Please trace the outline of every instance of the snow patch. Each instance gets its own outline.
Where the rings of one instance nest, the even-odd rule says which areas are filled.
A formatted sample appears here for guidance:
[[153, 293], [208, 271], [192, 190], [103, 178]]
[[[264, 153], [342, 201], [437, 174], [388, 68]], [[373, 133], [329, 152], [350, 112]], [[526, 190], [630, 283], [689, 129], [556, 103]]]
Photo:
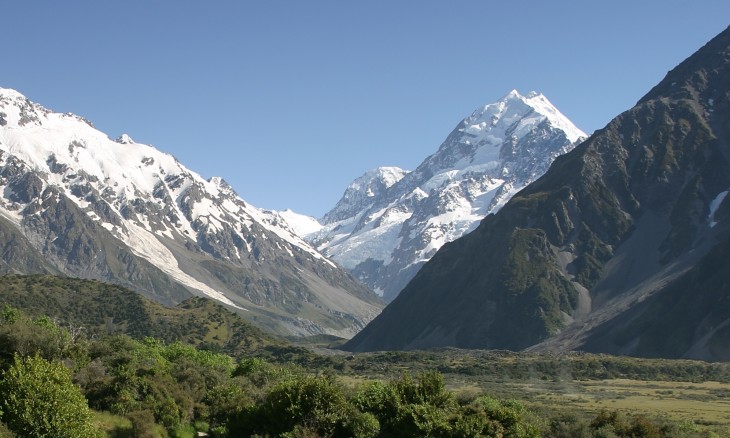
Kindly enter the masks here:
[[174, 255], [152, 234], [135, 224], [127, 222], [127, 233], [124, 240], [136, 255], [144, 258], [180, 283], [199, 291], [211, 298], [242, 310], [247, 310], [234, 303], [224, 295], [192, 277], [181, 270]]
[[713, 227], [719, 223], [714, 220], [714, 216], [719, 207], [722, 203], [730, 190], [730, 189], [720, 193], [711, 201], [710, 206], [710, 211], [708, 217], [710, 223], [710, 227]]
[[316, 218], [296, 213], [289, 209], [278, 212], [278, 213], [295, 233], [305, 239], [309, 236], [321, 230], [323, 226]]

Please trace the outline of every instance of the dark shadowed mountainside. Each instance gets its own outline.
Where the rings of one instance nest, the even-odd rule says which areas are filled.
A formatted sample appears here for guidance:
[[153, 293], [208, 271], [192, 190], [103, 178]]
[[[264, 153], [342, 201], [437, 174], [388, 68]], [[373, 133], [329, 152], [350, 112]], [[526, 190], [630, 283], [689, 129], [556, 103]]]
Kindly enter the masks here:
[[631, 109], [623, 113], [568, 154], [558, 158], [544, 176], [517, 194], [499, 213], [486, 217], [474, 232], [442, 248], [380, 316], [347, 344], [345, 348], [356, 351], [425, 348], [443, 346], [547, 351], [584, 350], [628, 355], [726, 360], [730, 357], [730, 258], [730, 200], [726, 196], [730, 188], [730, 28], [726, 30], [674, 69]]

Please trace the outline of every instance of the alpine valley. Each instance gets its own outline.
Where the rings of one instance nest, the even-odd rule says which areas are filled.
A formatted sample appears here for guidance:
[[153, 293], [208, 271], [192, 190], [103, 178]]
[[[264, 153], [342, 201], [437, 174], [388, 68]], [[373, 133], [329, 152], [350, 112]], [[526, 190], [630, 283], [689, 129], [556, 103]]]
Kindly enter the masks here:
[[345, 346], [353, 351], [426, 348], [442, 346], [540, 351], [565, 351], [578, 350], [636, 356], [730, 361], [730, 177], [730, 27], [674, 69], [631, 108], [568, 153], [557, 158], [545, 174], [513, 197], [497, 214], [489, 214], [472, 233], [444, 246], [381, 314]]
[[381, 311], [382, 303], [378, 297], [292, 232], [278, 213], [261, 210], [246, 203], [220, 178], [203, 179], [171, 156], [123, 135], [114, 141], [77, 115], [54, 113], [13, 90], [0, 88], [0, 245], [2, 252], [0, 271], [7, 273], [47, 273], [99, 280], [126, 286], [161, 303], [171, 306], [193, 296], [206, 296], [227, 305], [251, 321], [275, 333], [290, 335], [327, 334], [350, 337]]
[[[487, 214], [498, 211], [510, 197], [543, 174], [556, 157], [570, 150], [586, 135], [564, 116], [542, 95], [534, 92], [524, 96], [514, 90], [498, 101], [478, 109], [458, 124], [435, 153], [429, 156], [412, 173], [396, 167], [382, 167], [366, 173], [351, 184], [335, 207], [304, 235], [316, 247], [350, 272], [387, 301], [391, 301], [441, 246], [473, 230]], [[290, 215], [291, 224], [303, 223]]]

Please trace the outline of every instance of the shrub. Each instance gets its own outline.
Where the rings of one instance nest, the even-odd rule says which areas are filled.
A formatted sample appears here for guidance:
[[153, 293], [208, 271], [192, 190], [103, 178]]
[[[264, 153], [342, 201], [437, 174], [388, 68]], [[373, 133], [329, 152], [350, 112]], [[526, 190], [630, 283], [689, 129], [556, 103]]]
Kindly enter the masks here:
[[92, 422], [92, 416], [86, 401], [79, 388], [72, 383], [69, 370], [61, 363], [48, 361], [37, 355], [25, 358], [15, 355], [13, 364], [3, 374], [3, 378], [0, 382], [0, 394], [2, 394], [2, 419], [12, 431], [21, 436], [60, 438], [84, 438], [101, 436], [101, 432], [96, 430]]
[[331, 436], [338, 427], [343, 425], [347, 409], [345, 398], [340, 387], [328, 378], [315, 376], [296, 376], [280, 382], [268, 393], [260, 404], [244, 411], [238, 417], [228, 428], [232, 436], [245, 436], [255, 433], [279, 436], [288, 433], [292, 436], [304, 436], [312, 430], [322, 436]]

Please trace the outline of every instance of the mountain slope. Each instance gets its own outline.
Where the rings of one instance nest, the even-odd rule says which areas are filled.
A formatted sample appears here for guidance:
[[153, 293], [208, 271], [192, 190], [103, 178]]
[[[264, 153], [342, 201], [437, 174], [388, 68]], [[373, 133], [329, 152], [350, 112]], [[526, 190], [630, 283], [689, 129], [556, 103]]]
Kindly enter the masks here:
[[206, 346], [221, 350], [236, 357], [260, 351], [268, 347], [285, 347], [286, 343], [267, 334], [246, 322], [239, 316], [212, 300], [198, 297], [191, 298], [174, 307], [165, 307], [128, 289], [97, 281], [45, 275], [0, 275], [0, 287], [3, 291], [0, 297], [0, 304], [14, 307], [33, 317], [48, 316], [58, 321], [61, 326], [72, 327], [74, 331], [83, 331], [84, 336], [93, 337], [110, 333], [123, 333], [139, 339], [149, 336], [168, 342], [182, 341], [197, 346]]
[[9, 234], [11, 252], [4, 252], [5, 272], [56, 273], [120, 283], [169, 306], [193, 295], [206, 295], [249, 315], [260, 325], [281, 333], [294, 334], [328, 333], [348, 337], [358, 330], [381, 309], [377, 298], [291, 231], [278, 213], [259, 210], [247, 204], [220, 178], [205, 180], [182, 165], [173, 157], [123, 135], [114, 142], [79, 116], [55, 113], [32, 102], [14, 90], [0, 89], [0, 224]]
[[[497, 214], [487, 216], [473, 233], [442, 248], [386, 310], [345, 346], [352, 350], [404, 349], [450, 345], [463, 347], [550, 350], [589, 350], [634, 355], [720, 359], [729, 355], [726, 340], [730, 309], [726, 304], [730, 291], [722, 262], [726, 258], [730, 232], [728, 191], [730, 186], [730, 27], [668, 74], [663, 81], [635, 105], [569, 153], [556, 159], [548, 172], [509, 201]], [[668, 324], [675, 330], [664, 333]]]
[[566, 118], [541, 94], [533, 93], [523, 96], [514, 90], [498, 101], [475, 111], [455, 128], [436, 152], [427, 158], [412, 173], [396, 168], [380, 168], [365, 174], [352, 183], [336, 206], [323, 217], [324, 228], [308, 237], [318, 248], [388, 300], [392, 300], [423, 264], [444, 244], [472, 231], [484, 216], [499, 209], [511, 196], [546, 171], [555, 157], [570, 150], [584, 134]]

